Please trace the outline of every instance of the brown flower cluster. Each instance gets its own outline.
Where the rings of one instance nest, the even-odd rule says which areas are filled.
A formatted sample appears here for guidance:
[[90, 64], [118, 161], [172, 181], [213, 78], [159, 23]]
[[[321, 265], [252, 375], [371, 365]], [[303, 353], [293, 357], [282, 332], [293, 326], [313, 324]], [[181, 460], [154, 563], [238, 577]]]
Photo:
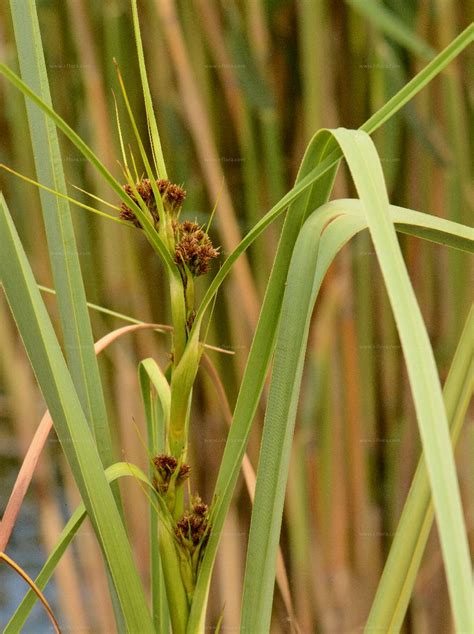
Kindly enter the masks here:
[[[155, 182], [161, 196], [165, 210], [173, 215], [177, 214], [181, 207], [185, 199], [186, 193], [181, 187], [165, 179], [160, 179]], [[157, 227], [159, 220], [157, 205], [150, 179], [144, 178], [135, 185], [136, 190], [150, 212]], [[132, 210], [126, 203], [122, 203], [119, 216], [122, 219], [130, 222], [138, 228], [142, 228], [142, 225]], [[125, 184], [123, 188], [135, 204], [139, 205], [138, 200], [129, 184]]]
[[219, 254], [218, 249], [215, 249], [209, 237], [200, 226], [195, 223], [188, 221], [181, 223], [175, 223], [174, 229], [176, 242], [175, 251], [175, 260], [178, 265], [185, 265], [193, 276], [199, 276], [209, 272], [211, 260], [217, 258]]
[[175, 529], [176, 536], [180, 544], [188, 550], [191, 554], [200, 546], [204, 545], [207, 541], [209, 533], [209, 523], [208, 519], [209, 513], [208, 505], [202, 502], [201, 498], [198, 496], [193, 500], [191, 512], [187, 511], [177, 523]]
[[[152, 459], [156, 470], [156, 476], [153, 483], [157, 491], [161, 493], [167, 493], [171, 479], [175, 472], [178, 466], [178, 460], [173, 456], [165, 454], [161, 454]], [[187, 463], [181, 463], [176, 479], [176, 484], [180, 484], [186, 480], [189, 477], [191, 468]]]

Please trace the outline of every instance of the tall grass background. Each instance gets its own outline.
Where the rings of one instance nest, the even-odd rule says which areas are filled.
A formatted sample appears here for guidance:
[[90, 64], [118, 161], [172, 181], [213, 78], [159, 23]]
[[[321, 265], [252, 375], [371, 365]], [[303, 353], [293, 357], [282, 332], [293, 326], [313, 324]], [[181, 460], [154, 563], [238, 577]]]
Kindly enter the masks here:
[[[357, 128], [467, 25], [472, 2], [423, 1], [410, 3], [249, 0], [238, 2], [143, 0], [139, 4], [147, 66], [169, 177], [187, 188], [186, 216], [204, 223], [218, 201], [212, 236], [225, 255], [292, 185], [306, 145], [316, 129], [340, 126]], [[342, 250], [326, 277], [312, 321], [290, 467], [281, 541], [292, 603], [276, 588], [271, 632], [291, 632], [297, 622], [301, 632], [349, 632], [364, 625], [420, 454], [420, 441], [400, 343], [370, 237], [361, 233]], [[99, 2], [44, 0], [37, 4], [54, 107], [91, 146], [114, 174], [119, 175], [113, 92], [118, 90], [112, 58], [117, 59], [144, 138], [146, 123], [129, 3], [125, 0]], [[470, 49], [374, 135], [392, 202], [467, 224], [472, 220], [471, 146], [472, 132], [472, 92], [466, 83]], [[159, 262], [141, 235], [74, 209], [74, 224], [88, 301], [147, 322], [169, 323], [167, 292]], [[403, 235], [400, 242], [428, 330], [442, 381], [446, 376], [472, 300], [472, 262], [466, 254]], [[236, 353], [232, 356], [211, 352], [233, 409], [277, 243], [279, 224], [266, 231], [241, 260], [217, 299], [208, 342]], [[45, 406], [4, 299], [0, 297], [0, 449], [1, 504], [7, 503], [9, 471], [24, 454]], [[164, 336], [137, 331], [111, 346], [99, 360], [109, 416], [116, 424], [115, 446], [125, 459], [146, 468], [148, 458], [135, 428], [145, 426], [136, 371], [138, 360], [153, 356], [165, 362], [169, 345]], [[69, 628], [107, 632], [115, 629], [106, 577], [91, 527], [85, 523], [57, 570], [51, 602]], [[70, 510], [79, 503], [78, 493], [55, 437], [51, 436], [38, 466], [29, 500], [32, 518], [23, 515], [13, 534], [18, 562], [34, 576], [39, 545], [50, 552]], [[242, 480], [226, 522], [210, 594], [211, 619], [216, 623], [225, 604], [223, 631], [238, 630], [251, 502]], [[227, 433], [229, 407], [206, 373], [200, 372], [194, 398], [190, 459], [202, 498], [210, 499]], [[440, 547], [433, 527], [403, 628], [404, 632], [453, 632]], [[37, 191], [1, 173], [1, 184], [39, 283], [53, 287]], [[0, 161], [27, 175], [35, 175], [23, 97], [0, 83]], [[128, 477], [121, 487], [128, 530], [141, 574], [147, 576], [147, 501]], [[455, 453], [468, 533], [472, 543], [474, 519], [472, 456], [474, 419], [470, 410]], [[61, 137], [66, 180], [117, 203], [75, 148]], [[0, 565], [0, 612], [3, 624], [23, 594], [8, 570]], [[9, 7], [1, 3], [0, 56], [13, 69], [17, 62]], [[90, 310], [95, 340], [124, 323], [120, 318]], [[247, 452], [256, 468], [264, 409], [258, 411]], [[334, 192], [339, 199], [355, 195], [348, 172], [339, 173]], [[53, 294], [44, 296], [56, 324], [59, 315]], [[123, 120], [124, 138], [132, 134]]]

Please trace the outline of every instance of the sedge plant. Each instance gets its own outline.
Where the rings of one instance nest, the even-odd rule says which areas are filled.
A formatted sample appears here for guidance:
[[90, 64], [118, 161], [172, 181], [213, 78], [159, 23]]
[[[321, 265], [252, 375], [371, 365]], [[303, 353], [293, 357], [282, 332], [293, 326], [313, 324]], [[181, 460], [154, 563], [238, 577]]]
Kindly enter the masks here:
[[[220, 252], [209, 236], [210, 227], [180, 219], [187, 192], [168, 175], [153, 107], [143, 51], [136, 0], [131, 1], [134, 29], [151, 151], [148, 155], [118, 66], [117, 75], [122, 104], [135, 138], [123, 139], [119, 104], [115, 112], [121, 152], [118, 180], [91, 149], [51, 106], [35, 3], [11, 3], [23, 79], [2, 63], [0, 71], [27, 99], [38, 163], [38, 182], [23, 176], [42, 190], [50, 251], [61, 254], [55, 281], [63, 322], [76, 317], [65, 333], [70, 354], [64, 358], [4, 197], [0, 201], [0, 279], [84, 503], [72, 515], [35, 583], [40, 592], [46, 586], [56, 566], [86, 516], [91, 520], [106, 562], [119, 631], [194, 634], [205, 632], [210, 582], [218, 545], [271, 359], [273, 367], [261, 445], [245, 575], [241, 618], [243, 632], [270, 632], [277, 554], [293, 431], [311, 315], [324, 276], [339, 251], [356, 234], [369, 229], [401, 339], [423, 447], [423, 457], [402, 522], [407, 542], [395, 545], [406, 565], [397, 567], [397, 583], [384, 573], [367, 627], [370, 632], [401, 625], [432, 515], [430, 493], [440, 537], [454, 621], [459, 632], [472, 629], [472, 585], [468, 546], [450, 437], [454, 419], [458, 430], [470, 388], [464, 336], [453, 364], [450, 392], [443, 395], [430, 343], [396, 237], [396, 230], [468, 253], [473, 251], [473, 231], [464, 225], [389, 204], [380, 160], [370, 135], [393, 116], [473, 40], [473, 26], [465, 30], [358, 130], [319, 130], [307, 147], [294, 188], [254, 225], [235, 250], [217, 267]], [[68, 246], [74, 239], [68, 206], [72, 203], [123, 225], [131, 240], [141, 232], [163, 265], [168, 285], [172, 340], [167, 368], [150, 357], [139, 362], [137, 388], [141, 390], [147, 426], [145, 449], [149, 458], [148, 475], [131, 463], [115, 461], [92, 343], [80, 270]], [[286, 217], [241, 386], [212, 499], [203, 501], [192, 485], [193, 464], [188, 461], [193, 388], [205, 348], [205, 323], [218, 291], [240, 255], [286, 210]], [[125, 534], [117, 479], [132, 475], [149, 502], [151, 612]], [[119, 201], [97, 199], [113, 210], [110, 214], [70, 197], [64, 184], [56, 127], [76, 146]], [[329, 201], [336, 173], [344, 157], [360, 198]], [[19, 632], [37, 596], [30, 591], [4, 630]], [[203, 297], [199, 300], [199, 277], [214, 275]], [[457, 392], [461, 401], [457, 410], [452, 403]], [[135, 154], [130, 150], [128, 141], [135, 143]]]

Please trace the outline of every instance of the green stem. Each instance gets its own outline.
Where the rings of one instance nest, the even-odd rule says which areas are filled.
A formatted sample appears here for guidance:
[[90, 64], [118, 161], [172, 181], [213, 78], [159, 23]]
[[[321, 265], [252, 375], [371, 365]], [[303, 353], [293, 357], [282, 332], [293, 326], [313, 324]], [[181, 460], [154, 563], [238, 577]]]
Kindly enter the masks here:
[[187, 318], [183, 283], [178, 273], [175, 275], [170, 275], [169, 280], [173, 329], [173, 345], [174, 363], [176, 370], [182, 358], [186, 347], [186, 322]]
[[176, 458], [180, 459], [185, 451], [187, 443], [187, 420], [189, 412], [189, 404], [193, 385], [196, 375], [202, 351], [202, 347], [199, 342], [199, 329], [194, 332], [193, 337], [188, 341], [184, 352], [179, 362], [174, 369], [171, 381], [171, 403], [170, 414], [169, 443], [171, 452]]
[[189, 611], [189, 607], [186, 592], [182, 581], [180, 560], [176, 548], [173, 537], [170, 533], [167, 527], [160, 528], [159, 536], [160, 546], [160, 553], [163, 566], [163, 573], [164, 575], [173, 634], [185, 634], [186, 632]]

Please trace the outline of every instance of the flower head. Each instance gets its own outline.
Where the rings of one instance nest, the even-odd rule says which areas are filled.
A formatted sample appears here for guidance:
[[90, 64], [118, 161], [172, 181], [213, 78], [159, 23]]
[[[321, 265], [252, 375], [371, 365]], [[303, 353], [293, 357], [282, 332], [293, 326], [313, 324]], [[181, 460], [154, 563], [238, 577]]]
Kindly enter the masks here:
[[208, 514], [208, 506], [202, 502], [199, 497], [194, 500], [192, 508], [192, 512], [186, 512], [177, 523], [175, 527], [175, 534], [180, 544], [189, 550], [192, 554], [199, 545], [205, 544], [208, 538], [209, 529]]
[[[161, 493], [167, 493], [171, 479], [175, 472], [178, 466], [178, 461], [174, 456], [165, 454], [160, 454], [153, 459], [153, 463], [155, 467], [156, 473], [154, 480], [154, 487]], [[191, 468], [188, 464], [182, 463], [179, 467], [179, 469], [176, 480], [177, 485], [183, 482], [189, 477]]]
[[208, 272], [210, 268], [210, 261], [218, 257], [219, 251], [215, 249], [209, 237], [200, 226], [195, 223], [188, 221], [181, 223], [175, 223], [175, 237], [176, 241], [175, 252], [175, 260], [178, 265], [185, 265], [194, 276], [199, 276]]
[[[165, 179], [160, 179], [156, 181], [156, 186], [161, 197], [164, 210], [174, 216], [179, 212], [186, 196], [186, 192], [178, 185], [172, 183]], [[136, 183], [135, 188], [139, 196], [143, 201], [152, 216], [155, 226], [158, 226], [159, 220], [158, 208], [150, 179], [145, 178]], [[120, 218], [133, 223], [138, 228], [142, 228], [142, 226], [132, 209], [125, 203], [121, 203]], [[130, 185], [126, 184], [123, 188], [133, 202], [139, 205], [139, 201]]]

